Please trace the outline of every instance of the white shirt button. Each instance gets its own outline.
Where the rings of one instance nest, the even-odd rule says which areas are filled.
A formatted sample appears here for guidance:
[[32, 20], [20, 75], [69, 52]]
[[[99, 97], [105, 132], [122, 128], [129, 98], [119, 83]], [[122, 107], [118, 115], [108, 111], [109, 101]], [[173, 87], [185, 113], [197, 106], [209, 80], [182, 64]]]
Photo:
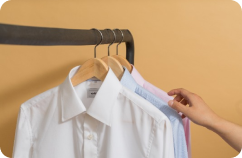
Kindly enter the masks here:
[[91, 135], [91, 134], [86, 138], [90, 140], [94, 137]]

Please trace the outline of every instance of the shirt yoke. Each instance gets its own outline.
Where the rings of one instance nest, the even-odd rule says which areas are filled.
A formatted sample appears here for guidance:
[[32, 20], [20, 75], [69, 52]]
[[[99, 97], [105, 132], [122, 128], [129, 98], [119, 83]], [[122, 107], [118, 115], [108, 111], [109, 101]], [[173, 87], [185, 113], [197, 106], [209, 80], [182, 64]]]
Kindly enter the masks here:
[[24, 102], [24, 103], [21, 104], [21, 107], [25, 109], [31, 108], [31, 106], [35, 106], [34, 105], [39, 103], [40, 102], [44, 99], [48, 97], [57, 93], [58, 93], [59, 86], [55, 86], [57, 87], [54, 87], [43, 92], [38, 94]]

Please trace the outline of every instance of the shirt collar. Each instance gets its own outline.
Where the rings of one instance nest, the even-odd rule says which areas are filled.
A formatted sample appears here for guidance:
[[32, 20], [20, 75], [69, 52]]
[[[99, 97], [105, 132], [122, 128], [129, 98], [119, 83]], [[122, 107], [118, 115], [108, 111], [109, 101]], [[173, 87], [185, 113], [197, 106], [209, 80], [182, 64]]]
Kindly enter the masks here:
[[134, 66], [135, 65], [130, 64], [132, 65], [132, 70], [131, 74], [134, 79], [139, 85], [143, 87], [145, 82], [147, 82], [145, 80], [137, 70]]
[[87, 110], [83, 103], [79, 98], [71, 82], [71, 79], [81, 66], [80, 65], [71, 69], [68, 76], [66, 78], [64, 82], [60, 85], [61, 105], [62, 117], [62, 121], [65, 121], [77, 115], [86, 111], [91, 116], [105, 124], [109, 126], [111, 126], [111, 122], [112, 120], [111, 116], [112, 112], [112, 108], [122, 87], [122, 86], [118, 79], [115, 75], [110, 67], [108, 72], [104, 80], [91, 104]]
[[122, 77], [120, 81], [121, 84], [125, 87], [129, 89], [133, 92], [135, 92], [136, 88], [138, 85], [137, 83], [131, 75], [129, 71], [128, 71], [126, 67], [124, 67], [125, 69]]

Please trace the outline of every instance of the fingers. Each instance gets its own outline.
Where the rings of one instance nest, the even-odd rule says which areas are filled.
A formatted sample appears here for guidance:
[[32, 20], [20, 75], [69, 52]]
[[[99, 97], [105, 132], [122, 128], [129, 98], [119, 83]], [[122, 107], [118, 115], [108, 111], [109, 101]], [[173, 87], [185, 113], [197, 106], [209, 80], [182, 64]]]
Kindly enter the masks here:
[[179, 112], [182, 112], [183, 113], [181, 117], [184, 118], [189, 114], [189, 106], [185, 106], [190, 103], [189, 99], [190, 99], [192, 95], [191, 95], [192, 93], [182, 88], [177, 88], [179, 89], [174, 89], [168, 92], [167, 94], [171, 96], [173, 95], [177, 95], [176, 96], [172, 101], [171, 99], [168, 103], [168, 105]]
[[178, 94], [174, 99], [175, 100], [183, 104], [183, 105], [187, 105], [188, 103], [188, 101], [184, 98], [182, 98], [184, 97]]
[[182, 114], [181, 118], [182, 116], [182, 119], [186, 117], [186, 115]]
[[188, 104], [188, 101], [186, 99], [182, 99], [184, 100], [180, 101], [181, 104], [186, 105]]
[[186, 112], [190, 109], [186, 106], [185, 106], [181, 103], [175, 100], [170, 100], [168, 103], [169, 106], [178, 111], [183, 113], [185, 115], [188, 113]]
[[188, 100], [191, 93], [191, 92], [188, 91], [182, 88], [177, 88], [179, 89], [174, 89], [170, 91], [167, 93], [169, 96], [176, 95], [180, 95], [186, 99]]
[[179, 94], [173, 99], [179, 102], [183, 99], [183, 96]]

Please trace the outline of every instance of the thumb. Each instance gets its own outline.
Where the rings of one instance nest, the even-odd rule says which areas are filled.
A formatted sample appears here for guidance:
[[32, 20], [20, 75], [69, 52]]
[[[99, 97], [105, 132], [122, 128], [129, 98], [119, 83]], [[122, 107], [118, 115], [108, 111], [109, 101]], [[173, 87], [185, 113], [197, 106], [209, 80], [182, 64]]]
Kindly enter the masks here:
[[175, 100], [170, 100], [168, 103], [169, 106], [174, 109], [178, 111], [179, 112], [181, 112], [186, 115], [187, 111], [187, 109], [188, 107]]

